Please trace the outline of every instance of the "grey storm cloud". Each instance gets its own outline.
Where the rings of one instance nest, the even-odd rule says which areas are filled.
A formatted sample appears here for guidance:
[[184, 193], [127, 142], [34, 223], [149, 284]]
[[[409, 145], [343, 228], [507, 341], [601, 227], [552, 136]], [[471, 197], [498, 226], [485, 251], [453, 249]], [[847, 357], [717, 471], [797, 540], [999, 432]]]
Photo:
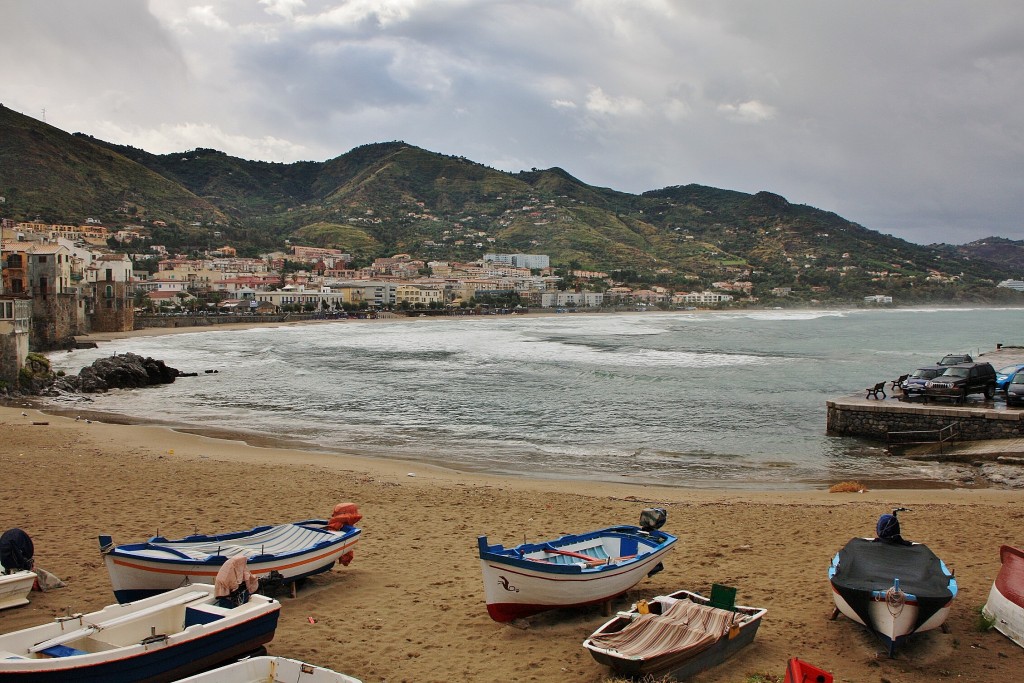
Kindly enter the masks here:
[[1024, 173], [1024, 6], [1019, 2], [760, 0], [317, 0], [0, 0], [0, 63], [6, 64], [0, 102], [63, 129], [163, 153], [209, 146], [243, 158], [282, 161], [330, 159], [360, 144], [400, 139], [443, 154], [457, 154], [506, 171], [559, 166], [588, 183], [634, 192], [691, 182], [748, 192], [768, 190], [918, 243], [967, 241], [993, 235], [1024, 239], [1021, 221]]

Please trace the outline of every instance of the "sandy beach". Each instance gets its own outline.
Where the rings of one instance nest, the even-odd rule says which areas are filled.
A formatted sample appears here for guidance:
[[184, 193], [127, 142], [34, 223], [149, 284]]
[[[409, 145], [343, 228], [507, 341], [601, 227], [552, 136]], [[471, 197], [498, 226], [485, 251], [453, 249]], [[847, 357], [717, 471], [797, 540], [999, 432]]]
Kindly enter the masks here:
[[[68, 611], [87, 612], [114, 602], [96, 537], [110, 533], [119, 542], [246, 529], [254, 525], [328, 516], [335, 503], [353, 501], [361, 507], [363, 532], [353, 564], [310, 579], [295, 598], [282, 596], [282, 618], [270, 653], [304, 660], [352, 675], [364, 681], [557, 681], [608, 682], [616, 680], [581, 647], [582, 640], [607, 619], [599, 607], [543, 613], [515, 626], [498, 624], [487, 616], [476, 546], [478, 534], [507, 545], [620, 523], [635, 524], [645, 506], [668, 510], [666, 530], [680, 537], [662, 572], [644, 581], [613, 605], [623, 610], [636, 600], [684, 588], [706, 593], [715, 582], [737, 586], [739, 603], [769, 608], [755, 643], [729, 662], [692, 679], [701, 683], [745, 683], [757, 674], [782, 678], [787, 658], [797, 656], [831, 671], [840, 682], [1014, 681], [1024, 661], [1024, 651], [999, 633], [978, 629], [978, 615], [999, 567], [999, 545], [1019, 543], [1024, 501], [1020, 492], [989, 489], [873, 490], [832, 495], [826, 491], [740, 492], [492, 476], [415, 463], [360, 457], [358, 444], [346, 443], [335, 452], [306, 451], [267, 439], [246, 442], [93, 414], [87, 419], [36, 410], [28, 401], [0, 406], [0, 466], [6, 474], [0, 526], [25, 528], [35, 542], [37, 564], [68, 582], [65, 588], [31, 595], [31, 605], [0, 612], [0, 632], [38, 624]], [[872, 536], [877, 516], [901, 505], [913, 509], [902, 516], [904, 537], [927, 543], [956, 573], [960, 587], [945, 632], [935, 630], [917, 637], [891, 660], [873, 635], [844, 617], [829, 621], [833, 605], [826, 572], [830, 557], [853, 536]], [[81, 338], [99, 342], [115, 338], [246, 327], [236, 323], [222, 327], [151, 329]]]
[[[270, 653], [307, 660], [370, 681], [608, 681], [608, 671], [593, 661], [580, 642], [604, 620], [600, 608], [553, 612], [530, 618], [526, 629], [495, 623], [486, 614], [476, 547], [478, 534], [508, 545], [616, 523], [635, 523], [644, 506], [662, 506], [668, 510], [667, 530], [681, 536], [662, 573], [644, 581], [614, 605], [621, 610], [637, 599], [685, 588], [706, 592], [714, 581], [738, 586], [740, 603], [769, 608], [756, 641], [736, 658], [694, 680], [711, 683], [744, 681], [753, 673], [782, 675], [787, 658], [795, 655], [833, 671], [837, 681], [921, 682], [941, 680], [1013, 681], [1024, 662], [1024, 651], [998, 633], [978, 631], [977, 615], [999, 566], [998, 545], [1020, 542], [1021, 493], [994, 490], [743, 493], [504, 478], [357, 457], [253, 446], [150, 426], [79, 421], [17, 406], [0, 408], [0, 465], [6, 473], [0, 526], [24, 528], [35, 539], [37, 564], [64, 579], [68, 587], [32, 595], [28, 606], [0, 612], [3, 632], [34, 625], [66, 611], [91, 611], [114, 601], [98, 550], [97, 535], [108, 532], [119, 542], [136, 541], [158, 533], [171, 537], [328, 515], [336, 502], [355, 501], [363, 513], [363, 535], [351, 565], [311, 579], [295, 598], [282, 597], [282, 619]], [[955, 571], [961, 586], [945, 632], [923, 633], [892, 660], [865, 629], [842, 617], [829, 622], [832, 606], [826, 574], [829, 557], [854, 535], [872, 535], [877, 516], [900, 504], [914, 510], [903, 515], [904, 536], [928, 543]]]

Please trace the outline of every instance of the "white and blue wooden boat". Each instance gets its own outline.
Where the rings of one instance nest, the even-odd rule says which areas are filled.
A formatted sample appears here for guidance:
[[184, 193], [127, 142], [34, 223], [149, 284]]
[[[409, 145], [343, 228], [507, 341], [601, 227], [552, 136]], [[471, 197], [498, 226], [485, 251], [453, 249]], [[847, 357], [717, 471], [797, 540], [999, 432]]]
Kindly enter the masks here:
[[290, 683], [361, 683], [358, 679], [331, 670], [289, 658], [270, 656], [257, 656], [248, 658], [180, 680], [176, 683], [273, 683], [286, 681]]
[[886, 647], [890, 656], [894, 656], [897, 646], [913, 634], [939, 628], [945, 623], [958, 587], [952, 571], [924, 544], [904, 541], [900, 535], [896, 513], [904, 509], [898, 509], [891, 515], [883, 515], [878, 524], [879, 533], [877, 538], [854, 538], [832, 558], [828, 575], [836, 608], [832, 616], [833, 620], [840, 613], [875, 632]]
[[1000, 549], [1001, 567], [992, 586], [986, 603], [983, 608], [983, 614], [992, 621], [993, 627], [1019, 645], [1024, 646], [1024, 550], [1004, 544]]
[[478, 543], [488, 613], [495, 621], [506, 622], [548, 610], [604, 603], [624, 593], [645, 578], [661, 570], [663, 557], [677, 540], [675, 536], [658, 530], [665, 520], [665, 511], [660, 509], [644, 510], [640, 527], [628, 525], [610, 527], [580, 534], [568, 534], [553, 540], [536, 543], [524, 543], [511, 548], [488, 544], [486, 536], [479, 536]]
[[0, 566], [0, 609], [4, 609], [23, 605], [29, 603], [28, 595], [34, 584], [37, 576], [34, 571], [24, 570], [18, 570], [8, 573]]
[[139, 681], [172, 681], [257, 650], [274, 638], [281, 603], [265, 596], [254, 595], [244, 604], [230, 608], [218, 607], [213, 585], [195, 584], [131, 603], [111, 605], [97, 612], [62, 617], [53, 622], [0, 636], [0, 682], [15, 681], [19, 683], [115, 683]]
[[359, 528], [346, 524], [337, 530], [328, 529], [326, 520], [312, 519], [287, 524], [260, 526], [249, 530], [215, 535], [194, 535], [174, 540], [155, 536], [142, 543], [114, 545], [110, 536], [99, 536], [100, 546], [116, 597], [119, 602], [127, 602], [192, 583], [213, 582], [222, 564], [229, 558], [241, 554], [248, 558], [246, 568], [261, 581], [271, 580], [287, 585], [309, 576], [330, 570], [337, 561], [347, 564], [361, 532]]
[[[647, 680], [685, 680], [701, 672], [723, 663], [753, 641], [766, 609], [735, 605], [735, 588], [715, 585], [710, 598], [693, 592], [682, 590], [637, 603], [628, 611], [621, 612], [600, 627], [584, 641], [583, 645], [599, 663], [609, 666], [616, 675]], [[725, 599], [719, 598], [716, 593], [724, 595]]]

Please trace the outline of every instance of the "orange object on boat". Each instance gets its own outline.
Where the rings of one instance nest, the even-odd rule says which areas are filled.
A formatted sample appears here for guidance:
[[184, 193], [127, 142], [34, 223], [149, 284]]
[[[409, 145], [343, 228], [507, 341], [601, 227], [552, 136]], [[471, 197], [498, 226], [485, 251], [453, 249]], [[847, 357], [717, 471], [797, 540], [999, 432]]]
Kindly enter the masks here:
[[327, 525], [327, 529], [335, 531], [339, 530], [346, 525], [354, 525], [363, 518], [359, 512], [357, 504], [351, 503], [340, 503], [335, 506], [331, 517]]
[[833, 676], [829, 673], [812, 665], [795, 658], [791, 658], [787, 665], [784, 683], [833, 683]]

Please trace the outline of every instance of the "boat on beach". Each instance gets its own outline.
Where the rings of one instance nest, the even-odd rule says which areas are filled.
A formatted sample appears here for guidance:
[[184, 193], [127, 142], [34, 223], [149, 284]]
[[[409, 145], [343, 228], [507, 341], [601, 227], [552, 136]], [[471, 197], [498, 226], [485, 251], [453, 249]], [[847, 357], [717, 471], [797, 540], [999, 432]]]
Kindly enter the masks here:
[[177, 683], [273, 683], [286, 681], [290, 683], [360, 683], [359, 679], [327, 669], [289, 658], [270, 656], [257, 656], [248, 658], [177, 681]]
[[273, 582], [294, 587], [296, 581], [330, 570], [336, 562], [348, 565], [362, 529], [351, 525], [362, 516], [357, 513], [336, 514], [331, 520], [313, 519], [277, 525], [258, 526], [248, 530], [214, 535], [193, 535], [173, 540], [158, 536], [141, 543], [115, 545], [111, 536], [99, 536], [100, 549], [118, 602], [128, 602], [193, 583], [212, 582], [223, 564], [231, 557], [243, 555], [247, 558], [246, 568], [262, 583]]
[[[734, 605], [735, 589], [715, 585], [710, 598], [690, 591], [683, 590], [637, 603], [630, 611], [621, 612], [600, 627], [584, 641], [583, 645], [599, 663], [609, 666], [616, 675], [631, 677], [684, 680], [724, 662], [753, 641], [766, 609]], [[723, 599], [716, 593], [725, 593]]]
[[38, 575], [33, 571], [34, 563], [34, 544], [26, 532], [18, 528], [11, 528], [0, 534], [0, 609], [19, 606], [29, 603], [28, 594], [35, 584]]
[[32, 589], [37, 577], [34, 571], [18, 570], [8, 573], [0, 567], [0, 609], [4, 609], [29, 604], [28, 594]]
[[902, 540], [897, 514], [907, 509], [900, 508], [879, 518], [876, 538], [853, 538], [832, 558], [828, 574], [835, 606], [832, 619], [841, 613], [877, 634], [887, 648], [889, 656], [894, 656], [897, 646], [913, 634], [943, 627], [958, 589], [953, 573], [926, 545]]
[[213, 585], [195, 584], [131, 603], [108, 606], [97, 612], [60, 617], [50, 623], [0, 635], [0, 681], [17, 681], [21, 683], [62, 683], [66, 681], [105, 683], [140, 681], [172, 681], [259, 649], [274, 638], [281, 604], [272, 598], [254, 594], [245, 604], [232, 607], [219, 606]]
[[1024, 647], [1024, 550], [1004, 544], [1000, 549], [1001, 567], [992, 586], [986, 603], [983, 608], [983, 616], [993, 621], [993, 627], [1019, 645]]
[[488, 614], [496, 621], [506, 622], [553, 609], [605, 603], [629, 590], [643, 579], [663, 569], [662, 559], [677, 540], [675, 536], [658, 530], [664, 523], [667, 514], [662, 509], [652, 508], [642, 511], [641, 526], [622, 525], [576, 534], [568, 534], [552, 540], [506, 548], [499, 544], [488, 544], [486, 535], [478, 537], [478, 547], [483, 577]]

